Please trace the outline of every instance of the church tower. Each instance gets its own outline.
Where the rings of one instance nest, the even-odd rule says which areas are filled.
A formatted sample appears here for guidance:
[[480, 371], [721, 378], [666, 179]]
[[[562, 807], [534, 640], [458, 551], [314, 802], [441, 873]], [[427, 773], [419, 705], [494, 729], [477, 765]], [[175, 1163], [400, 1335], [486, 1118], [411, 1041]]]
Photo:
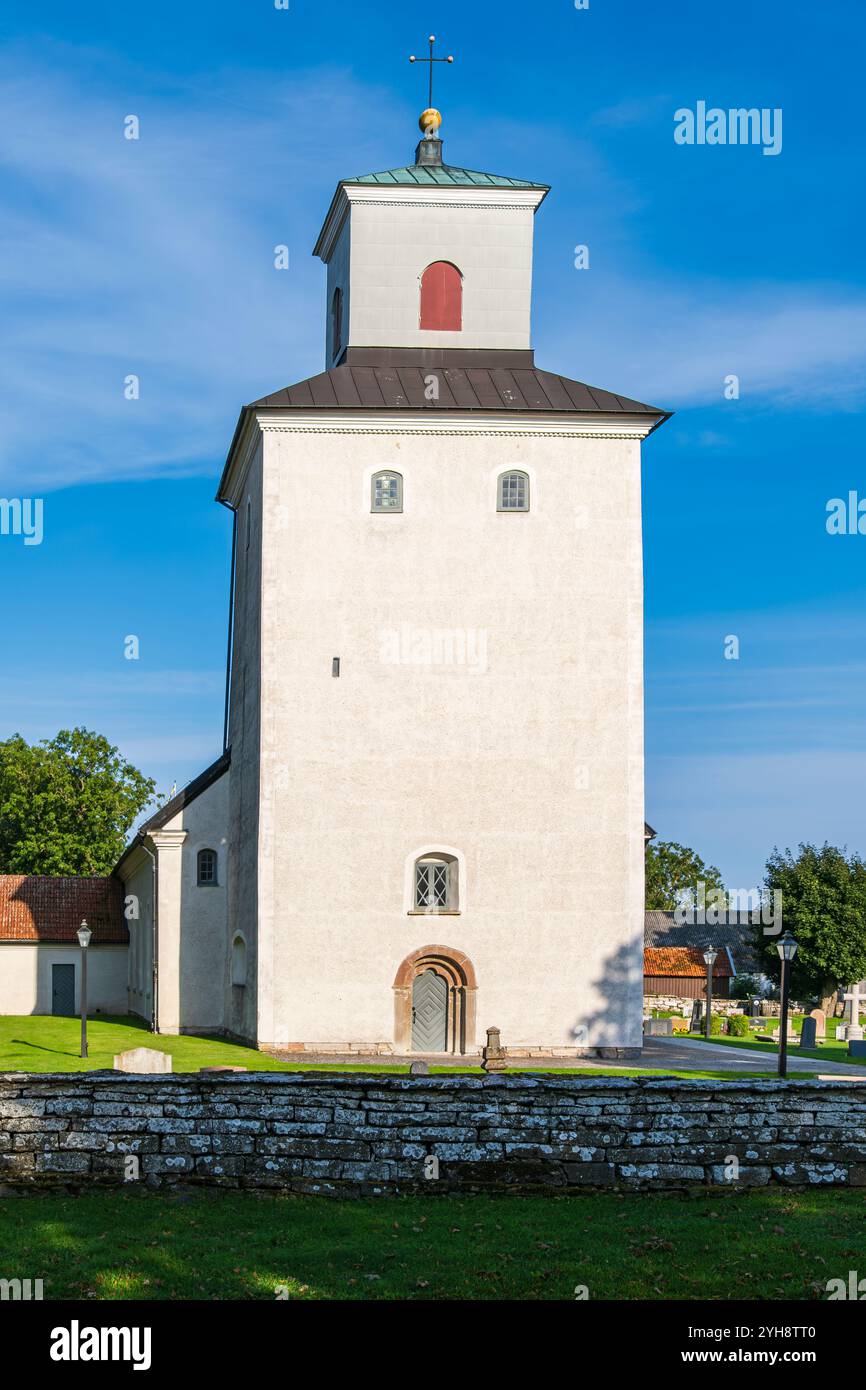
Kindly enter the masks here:
[[227, 982], [226, 1027], [260, 1045], [314, 1051], [475, 1054], [494, 1024], [511, 1052], [561, 1055], [641, 1047], [644, 824], [640, 445], [666, 412], [536, 367], [530, 334], [534, 220], [549, 190], [540, 182], [469, 170], [444, 162], [438, 113], [430, 109], [412, 164], [339, 182], [314, 251], [326, 267], [325, 372], [252, 402], [241, 414], [218, 494], [235, 512], [237, 525], [230, 714], [229, 939], [236, 968]]

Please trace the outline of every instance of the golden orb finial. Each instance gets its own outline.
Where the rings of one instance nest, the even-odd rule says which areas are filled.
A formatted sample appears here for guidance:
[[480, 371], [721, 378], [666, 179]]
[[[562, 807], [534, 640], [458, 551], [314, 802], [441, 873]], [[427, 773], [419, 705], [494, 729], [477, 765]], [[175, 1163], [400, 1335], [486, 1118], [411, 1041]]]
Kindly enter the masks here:
[[426, 108], [419, 118], [419, 126], [423, 134], [429, 138], [435, 138], [439, 129], [442, 124], [442, 115], [436, 108]]

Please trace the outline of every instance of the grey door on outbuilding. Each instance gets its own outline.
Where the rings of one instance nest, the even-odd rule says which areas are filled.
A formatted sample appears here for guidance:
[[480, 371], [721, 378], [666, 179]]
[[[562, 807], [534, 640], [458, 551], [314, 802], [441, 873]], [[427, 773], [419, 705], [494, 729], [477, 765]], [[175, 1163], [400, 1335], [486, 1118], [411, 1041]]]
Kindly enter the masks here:
[[412, 1003], [412, 1050], [420, 1052], [445, 1052], [447, 1048], [448, 985], [445, 979], [431, 968], [416, 976], [413, 984]]
[[71, 964], [52, 964], [52, 1014], [60, 1016], [75, 1016], [75, 966]]

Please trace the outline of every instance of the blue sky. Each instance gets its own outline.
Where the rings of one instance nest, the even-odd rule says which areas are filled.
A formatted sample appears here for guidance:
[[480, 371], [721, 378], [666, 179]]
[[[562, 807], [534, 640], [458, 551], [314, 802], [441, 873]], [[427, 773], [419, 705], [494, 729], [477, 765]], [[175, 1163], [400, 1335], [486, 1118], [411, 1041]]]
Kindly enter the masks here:
[[[771, 847], [824, 838], [864, 852], [865, 537], [826, 534], [826, 501], [866, 487], [860, 417], [866, 385], [862, 180], [851, 154], [859, 128], [863, 18], [852, 4], [738, 0], [712, 8], [635, 0], [479, 5], [400, 3], [292, 0], [287, 12], [264, 0], [135, 6], [6, 1], [0, 23], [0, 296], [0, 496], [44, 497], [43, 545], [0, 536], [3, 613], [0, 731], [37, 739], [79, 722], [105, 733], [165, 789], [194, 775], [221, 750], [230, 517], [212, 498], [240, 404], [322, 368], [324, 270], [309, 252], [338, 178], [410, 161], [426, 91], [422, 72], [405, 61], [433, 28], [457, 63], [436, 73], [448, 161], [553, 184], [537, 221], [534, 342], [540, 365], [677, 411], [645, 448], [647, 675], [647, 815], [662, 837], [694, 845], [737, 888], [756, 883]], [[768, 158], [757, 146], [677, 146], [673, 112], [697, 104], [783, 109], [783, 152]], [[273, 270], [275, 244], [290, 246], [291, 270]], [[141, 660], [123, 660], [123, 637], [140, 637]], [[575, 245], [590, 246], [590, 270], [574, 270]], [[140, 117], [141, 139], [122, 138], [126, 115]], [[726, 635], [740, 637], [740, 660], [723, 660]], [[140, 399], [124, 400], [124, 377], [140, 376]], [[724, 399], [724, 377], [740, 377], [740, 399]]]

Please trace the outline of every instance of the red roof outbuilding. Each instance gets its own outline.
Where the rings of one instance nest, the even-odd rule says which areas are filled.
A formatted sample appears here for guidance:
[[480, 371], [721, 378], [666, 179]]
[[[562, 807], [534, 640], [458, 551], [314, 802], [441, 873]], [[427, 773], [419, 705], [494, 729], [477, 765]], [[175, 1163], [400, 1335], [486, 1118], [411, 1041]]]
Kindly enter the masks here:
[[66, 877], [23, 875], [0, 875], [0, 942], [74, 942], [82, 920], [86, 920], [93, 933], [92, 944], [128, 944], [129, 936], [124, 911], [123, 884], [114, 877]]

